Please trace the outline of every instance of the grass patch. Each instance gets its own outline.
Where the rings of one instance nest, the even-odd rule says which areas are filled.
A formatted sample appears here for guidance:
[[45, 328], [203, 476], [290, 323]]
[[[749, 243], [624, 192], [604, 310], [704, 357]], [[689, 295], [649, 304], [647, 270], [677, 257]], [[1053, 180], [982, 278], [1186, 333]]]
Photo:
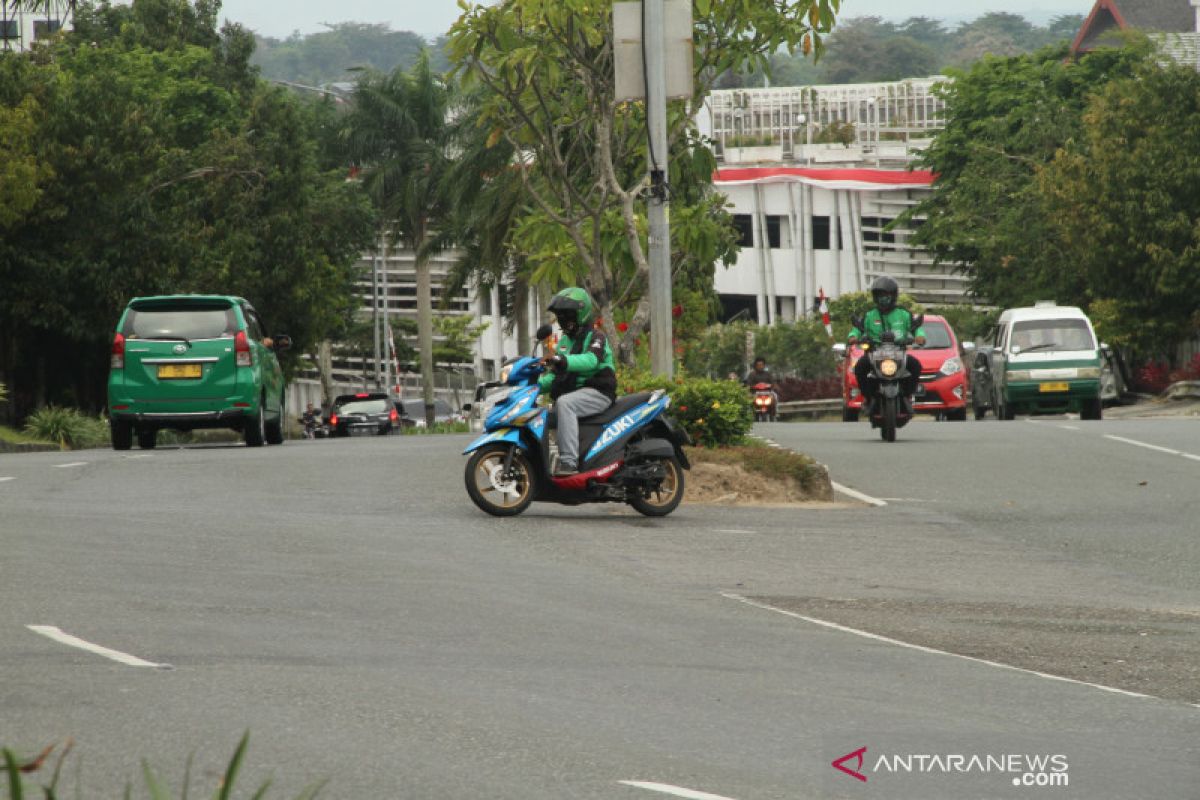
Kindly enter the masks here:
[[109, 427], [107, 421], [87, 415], [74, 408], [53, 406], [45, 406], [32, 414], [26, 422], [25, 433], [39, 440], [59, 445], [63, 449], [76, 450], [104, 446], [109, 440]]
[[431, 429], [424, 426], [408, 426], [401, 428], [401, 435], [424, 435], [470, 433], [470, 425], [466, 422], [455, 422], [453, 423], [436, 423]]
[[770, 447], [761, 442], [719, 448], [687, 448], [688, 459], [697, 464], [706, 463], [739, 466], [751, 473], [771, 480], [790, 479], [803, 489], [805, 493], [817, 497], [824, 497], [828, 492], [828, 476], [825, 469], [808, 456], [788, 450]]
[[0, 425], [0, 441], [9, 444], [55, 444], [35, 437], [27, 433], [12, 428], [8, 426]]

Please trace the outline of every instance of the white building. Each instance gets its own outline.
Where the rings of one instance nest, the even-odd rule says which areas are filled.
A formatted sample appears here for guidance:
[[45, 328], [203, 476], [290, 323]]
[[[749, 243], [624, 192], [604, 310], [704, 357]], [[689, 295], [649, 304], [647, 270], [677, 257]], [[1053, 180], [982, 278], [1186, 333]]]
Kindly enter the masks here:
[[885, 273], [896, 279], [903, 290], [925, 303], [965, 302], [966, 278], [945, 266], [934, 266], [931, 256], [910, 244], [913, 227], [884, 228], [929, 194], [933, 175], [910, 167], [914, 159], [944, 122], [944, 103], [932, 90], [939, 77], [888, 83], [726, 90], [713, 92], [699, 121], [700, 129], [714, 141], [720, 166], [714, 185], [729, 197], [743, 247], [736, 265], [717, 271], [716, 288], [722, 299], [726, 318], [748, 317], [762, 323], [793, 320], [810, 310], [822, 289], [828, 297], [866, 289], [874, 278]]
[[18, 3], [14, 0], [0, 0], [0, 51], [22, 51], [29, 50], [33, 43], [50, 35], [65, 27], [69, 28], [76, 4], [75, 0], [45, 0], [39, 2], [37, 10], [17, 10]]

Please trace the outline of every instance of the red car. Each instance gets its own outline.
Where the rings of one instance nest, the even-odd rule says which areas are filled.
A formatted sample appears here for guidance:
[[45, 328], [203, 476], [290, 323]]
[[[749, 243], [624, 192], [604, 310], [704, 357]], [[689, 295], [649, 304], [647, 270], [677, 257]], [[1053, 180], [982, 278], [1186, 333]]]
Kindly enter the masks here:
[[[968, 370], [964, 368], [964, 356], [958, 338], [943, 317], [926, 313], [923, 326], [926, 336], [925, 347], [913, 347], [908, 350], [923, 366], [914, 400], [914, 410], [919, 413], [930, 413], [941, 419], [965, 421], [967, 417]], [[853, 422], [858, 420], [863, 401], [853, 369], [863, 352], [856, 346], [848, 348], [840, 343], [834, 349], [846, 355], [841, 372], [842, 378], [843, 421]]]

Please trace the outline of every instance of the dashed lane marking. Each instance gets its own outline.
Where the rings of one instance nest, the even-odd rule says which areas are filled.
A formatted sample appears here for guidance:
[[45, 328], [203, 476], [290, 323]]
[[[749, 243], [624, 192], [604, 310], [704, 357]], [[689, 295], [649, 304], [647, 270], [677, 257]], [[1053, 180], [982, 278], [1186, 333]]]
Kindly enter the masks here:
[[62, 644], [84, 650], [128, 666], [167, 669], [173, 668], [168, 664], [151, 662], [129, 654], [96, 644], [67, 633], [55, 626], [43, 625], [26, 625], [28, 629]]
[[888, 504], [886, 500], [878, 498], [872, 497], [849, 487], [844, 486], [836, 482], [831, 481], [832, 488], [836, 491], [871, 505], [879, 507], [885, 506]]
[[69, 468], [83, 466], [87, 465], [90, 462], [72, 462], [68, 463], [60, 464], [53, 465], [57, 468]]
[[11, 481], [15, 480], [15, 477], [0, 477], [0, 482], [4, 482]]
[[672, 785], [655, 782], [621, 780], [620, 784], [636, 788], [644, 789], [690, 800], [733, 800], [728, 797]]

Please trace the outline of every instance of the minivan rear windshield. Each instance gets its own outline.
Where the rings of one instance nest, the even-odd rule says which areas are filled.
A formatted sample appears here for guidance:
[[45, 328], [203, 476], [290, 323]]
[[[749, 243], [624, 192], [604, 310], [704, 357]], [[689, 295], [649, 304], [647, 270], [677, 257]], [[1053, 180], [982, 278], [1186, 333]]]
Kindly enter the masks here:
[[172, 306], [162, 307], [157, 306], [138, 309], [129, 309], [121, 332], [128, 338], [147, 339], [210, 339], [232, 337], [238, 329], [237, 319], [232, 306]]
[[343, 414], [375, 414], [386, 413], [389, 408], [389, 402], [385, 399], [367, 399], [347, 402], [337, 407], [337, 412]]

